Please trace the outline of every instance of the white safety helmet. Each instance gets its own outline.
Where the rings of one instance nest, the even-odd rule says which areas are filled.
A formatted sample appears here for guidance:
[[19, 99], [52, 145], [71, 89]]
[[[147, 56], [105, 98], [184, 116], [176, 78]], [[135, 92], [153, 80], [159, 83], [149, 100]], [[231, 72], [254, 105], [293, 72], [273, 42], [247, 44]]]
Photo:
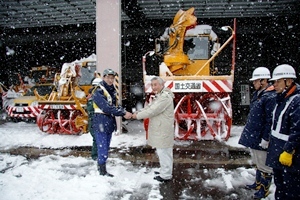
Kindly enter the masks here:
[[291, 65], [285, 64], [284, 64], [277, 66], [274, 70], [272, 76], [271, 81], [277, 80], [283, 78], [290, 78], [294, 79], [298, 78], [296, 76], [295, 70]]
[[97, 85], [103, 80], [100, 78], [96, 78], [92, 81], [92, 85]]
[[259, 67], [255, 69], [252, 74], [252, 78], [248, 80], [253, 81], [259, 79], [270, 79], [271, 77], [269, 69], [265, 67]]

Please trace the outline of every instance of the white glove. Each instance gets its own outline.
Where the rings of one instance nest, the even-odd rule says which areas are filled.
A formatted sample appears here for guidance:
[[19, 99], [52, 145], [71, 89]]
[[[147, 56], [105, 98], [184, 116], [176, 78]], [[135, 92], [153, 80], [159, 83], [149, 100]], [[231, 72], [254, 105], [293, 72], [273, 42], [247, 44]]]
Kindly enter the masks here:
[[258, 145], [260, 146], [264, 149], [267, 149], [269, 144], [269, 141], [264, 141], [266, 140], [262, 139], [260, 144]]

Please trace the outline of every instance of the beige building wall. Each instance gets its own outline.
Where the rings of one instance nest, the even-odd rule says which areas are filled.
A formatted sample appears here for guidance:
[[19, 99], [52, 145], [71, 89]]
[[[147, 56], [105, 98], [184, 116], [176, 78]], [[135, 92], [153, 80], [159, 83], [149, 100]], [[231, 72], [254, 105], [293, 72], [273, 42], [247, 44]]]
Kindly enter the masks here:
[[[103, 74], [103, 69], [110, 68], [116, 71], [119, 75], [119, 84], [120, 82], [119, 91], [119, 95], [121, 99], [121, 0], [97, 0], [96, 3], [96, 44], [97, 66], [97, 71]], [[122, 119], [119, 117], [117, 118], [118, 126], [118, 130], [121, 132], [120, 124]]]

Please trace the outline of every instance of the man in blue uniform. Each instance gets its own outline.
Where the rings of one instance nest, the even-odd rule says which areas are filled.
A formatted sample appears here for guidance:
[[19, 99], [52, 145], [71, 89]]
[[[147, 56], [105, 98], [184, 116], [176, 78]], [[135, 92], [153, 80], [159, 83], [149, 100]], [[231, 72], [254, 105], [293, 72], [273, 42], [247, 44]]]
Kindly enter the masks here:
[[266, 164], [273, 168], [274, 176], [274, 182], [276, 186], [275, 197], [276, 200], [293, 200], [300, 199], [300, 124], [300, 86], [294, 81], [296, 78], [296, 74], [294, 68], [287, 64], [283, 64], [276, 67], [273, 72], [272, 79], [269, 80], [274, 81], [274, 87], [277, 93], [276, 102], [276, 106], [273, 112], [273, 116], [272, 123], [270, 140], [267, 157]]
[[98, 159], [97, 157], [98, 166], [98, 170], [100, 175], [113, 177], [113, 175], [107, 172], [106, 167], [106, 163], [108, 156], [112, 134], [113, 132], [117, 130], [117, 126], [115, 116], [122, 116], [127, 119], [131, 118], [132, 114], [128, 112], [122, 107], [117, 105], [117, 101], [116, 96], [117, 94], [115, 89], [114, 84], [116, 73], [111, 69], [105, 69], [103, 73], [103, 81], [99, 83], [99, 87], [94, 91], [92, 98], [94, 102], [94, 117], [92, 123], [92, 127], [96, 138]]
[[255, 192], [253, 198], [258, 199], [265, 198], [269, 193], [269, 188], [271, 184], [272, 178], [272, 168], [271, 168], [265, 164], [267, 154], [267, 150], [271, 127], [272, 116], [272, 112], [275, 106], [275, 100], [276, 94], [274, 88], [267, 80], [271, 78], [270, 71], [265, 67], [257, 67], [253, 72], [251, 80], [255, 89], [252, 97], [250, 107], [250, 111], [247, 120], [247, 122], [239, 140], [239, 144], [241, 144], [251, 149], [252, 160], [256, 167], [256, 179], [254, 183], [250, 185], [246, 185], [246, 188], [248, 189], [259, 190]]

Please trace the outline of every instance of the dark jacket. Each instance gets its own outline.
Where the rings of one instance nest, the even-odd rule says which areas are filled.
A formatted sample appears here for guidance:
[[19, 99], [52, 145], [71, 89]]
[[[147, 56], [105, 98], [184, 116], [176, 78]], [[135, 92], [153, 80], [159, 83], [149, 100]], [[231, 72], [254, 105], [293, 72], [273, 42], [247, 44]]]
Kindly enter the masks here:
[[[300, 86], [296, 83], [291, 89], [280, 94], [277, 94], [276, 102], [277, 102], [274, 112], [273, 116], [272, 131], [268, 151], [266, 163], [269, 166], [276, 169], [280, 169], [300, 173], [300, 110]], [[283, 166], [279, 161], [279, 156], [283, 151], [287, 151], [289, 153], [295, 151], [293, 158], [291, 167]], [[276, 131], [276, 127], [278, 124], [278, 131]], [[285, 111], [284, 110], [287, 104], [288, 105]], [[279, 115], [283, 112], [282, 116]], [[277, 134], [274, 132], [278, 132]]]
[[93, 104], [92, 95], [94, 88], [95, 90], [95, 85], [94, 87], [90, 88], [88, 92], [89, 93], [87, 97], [87, 105], [86, 109], [88, 114], [88, 129], [89, 131], [92, 135], [93, 137], [92, 123], [94, 112]]
[[92, 97], [93, 93], [96, 89], [97, 86], [94, 86], [90, 88], [88, 92], [87, 101], [87, 108], [86, 108], [90, 119], [91, 117], [92, 119], [94, 112], [93, 103], [93, 99]]
[[262, 139], [269, 141], [270, 132], [271, 128], [272, 116], [272, 112], [275, 106], [276, 102], [275, 100], [276, 94], [273, 86], [269, 86], [268, 88], [260, 92], [256, 91], [253, 94], [250, 105], [250, 112], [249, 112], [246, 124], [239, 140], [239, 144], [243, 145], [250, 148], [260, 150], [264, 150], [259, 145]]
[[94, 102], [105, 114], [96, 113], [94, 114], [93, 123], [93, 127], [96, 133], [97, 132], [102, 132], [111, 133], [117, 129], [116, 121], [115, 116], [124, 116], [126, 113], [125, 109], [116, 105], [116, 90], [114, 86], [113, 85], [109, 86], [106, 82], [102, 81], [100, 84], [105, 88], [110, 95], [112, 99], [112, 104], [108, 103], [108, 98], [104, 95], [104, 91], [99, 87], [97, 88], [92, 97], [92, 98]]

